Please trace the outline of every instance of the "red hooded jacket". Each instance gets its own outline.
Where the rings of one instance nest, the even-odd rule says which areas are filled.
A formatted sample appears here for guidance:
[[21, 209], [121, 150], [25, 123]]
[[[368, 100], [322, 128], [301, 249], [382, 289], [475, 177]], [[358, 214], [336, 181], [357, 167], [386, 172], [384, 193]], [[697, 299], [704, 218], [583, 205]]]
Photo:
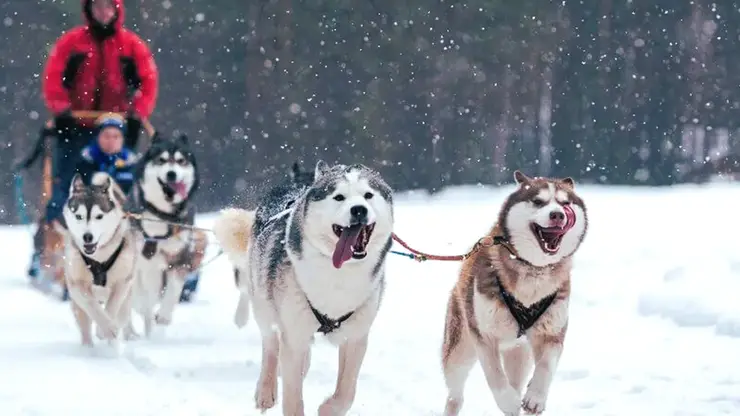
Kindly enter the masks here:
[[[147, 45], [137, 35], [123, 27], [124, 13], [123, 0], [112, 0], [117, 9], [116, 18], [107, 26], [102, 26], [92, 18], [90, 0], [82, 0], [83, 15], [86, 24], [75, 27], [63, 34], [53, 46], [44, 69], [42, 87], [45, 104], [51, 113], [55, 115], [67, 110], [87, 110], [121, 112], [131, 111], [141, 118], [149, 119], [154, 109], [158, 93], [158, 71], [153, 57]], [[82, 125], [92, 125], [92, 121], [87, 122], [83, 120]]]

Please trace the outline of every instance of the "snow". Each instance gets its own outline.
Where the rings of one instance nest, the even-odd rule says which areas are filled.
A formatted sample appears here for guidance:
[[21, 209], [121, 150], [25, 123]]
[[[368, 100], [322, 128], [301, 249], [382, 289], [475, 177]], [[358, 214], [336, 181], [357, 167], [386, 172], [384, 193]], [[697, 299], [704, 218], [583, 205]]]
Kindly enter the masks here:
[[[664, 189], [582, 186], [578, 188], [588, 205], [591, 221], [586, 241], [576, 256], [569, 333], [545, 414], [577, 416], [670, 415], [740, 415], [740, 301], [740, 249], [737, 244], [736, 201], [740, 199], [740, 186], [714, 183], [708, 187], [680, 186]], [[29, 230], [21, 227], [4, 227], [0, 232], [0, 250], [4, 257], [0, 284], [0, 415], [254, 415], [253, 394], [260, 363], [260, 340], [253, 321], [241, 331], [231, 323], [238, 296], [227, 259], [220, 258], [205, 269], [197, 302], [176, 308], [173, 324], [163, 337], [128, 344], [122, 358], [105, 356], [105, 345], [99, 342], [93, 352], [82, 349], [69, 305], [47, 298], [29, 287], [24, 276], [31, 245]], [[446, 394], [440, 369], [439, 354], [447, 296], [460, 264], [441, 262], [420, 263], [392, 254], [387, 269], [388, 286], [362, 370], [352, 415], [440, 415]], [[442, 254], [460, 254], [489, 228], [509, 187], [498, 189], [455, 188], [432, 197], [422, 194], [397, 196], [397, 233], [415, 248]], [[333, 391], [336, 372], [336, 349], [318, 339], [305, 388], [306, 414], [315, 414], [320, 402]], [[475, 367], [467, 384], [463, 415], [499, 415], [479, 367]], [[210, 226], [212, 214], [199, 217], [198, 225]], [[281, 415], [279, 404], [266, 415]], [[207, 259], [217, 251], [213, 245]]]

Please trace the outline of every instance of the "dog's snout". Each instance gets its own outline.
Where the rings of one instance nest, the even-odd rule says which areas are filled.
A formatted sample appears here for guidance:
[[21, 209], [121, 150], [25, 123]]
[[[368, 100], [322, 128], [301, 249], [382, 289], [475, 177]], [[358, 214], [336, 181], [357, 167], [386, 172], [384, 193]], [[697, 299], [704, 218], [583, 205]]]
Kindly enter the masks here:
[[366, 206], [360, 205], [355, 205], [350, 208], [350, 213], [353, 219], [361, 220], [366, 219], [368, 214], [368, 210]]
[[83, 234], [83, 239], [84, 243], [88, 244], [92, 243], [93, 239], [93, 235], [90, 233], [88, 232]]
[[169, 182], [174, 182], [177, 178], [177, 176], [175, 172], [171, 170], [166, 173], [166, 180]]
[[565, 213], [559, 210], [555, 210], [550, 212], [549, 216], [550, 220], [558, 222], [561, 222], [565, 220]]

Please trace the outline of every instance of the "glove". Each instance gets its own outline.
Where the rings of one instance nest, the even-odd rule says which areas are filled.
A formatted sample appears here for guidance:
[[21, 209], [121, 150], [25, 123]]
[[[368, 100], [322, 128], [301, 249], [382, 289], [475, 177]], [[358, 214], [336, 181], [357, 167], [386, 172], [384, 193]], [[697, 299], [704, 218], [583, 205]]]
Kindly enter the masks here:
[[130, 149], [135, 150], [138, 143], [139, 136], [142, 125], [141, 121], [132, 113], [128, 113], [126, 119], [126, 131], [124, 143], [125, 146]]
[[78, 126], [76, 120], [73, 116], [71, 110], [66, 110], [54, 116], [54, 127], [57, 137], [72, 137], [76, 134]]

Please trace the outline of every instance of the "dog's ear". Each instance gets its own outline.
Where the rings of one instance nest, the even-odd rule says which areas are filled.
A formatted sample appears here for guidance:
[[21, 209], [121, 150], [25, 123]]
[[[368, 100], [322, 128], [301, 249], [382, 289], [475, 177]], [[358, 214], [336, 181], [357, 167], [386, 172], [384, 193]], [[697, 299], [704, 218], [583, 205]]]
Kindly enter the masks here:
[[163, 140], [159, 131], [155, 131], [154, 135], [152, 136], [150, 140], [151, 144], [157, 143]]
[[517, 184], [521, 185], [523, 184], [527, 184], [531, 182], [531, 178], [530, 178], [517, 169], [514, 173], [514, 178]]
[[295, 161], [292, 166], [291, 173], [291, 178], [294, 180], [299, 177], [300, 173], [301, 175], [301, 170], [299, 165], [297, 161]]
[[323, 175], [329, 171], [329, 167], [323, 160], [319, 160], [316, 165], [315, 168], [315, 180], [317, 180]]
[[70, 194], [76, 194], [84, 191], [85, 187], [85, 183], [84, 182], [81, 174], [76, 172], [71, 182], [70, 188], [69, 191]]
[[574, 189], [574, 180], [570, 177], [566, 177], [559, 182], [564, 185], [568, 188], [570, 189]]
[[183, 133], [179, 135], [178, 140], [181, 144], [188, 145], [189, 143], [189, 139], [187, 135]]

